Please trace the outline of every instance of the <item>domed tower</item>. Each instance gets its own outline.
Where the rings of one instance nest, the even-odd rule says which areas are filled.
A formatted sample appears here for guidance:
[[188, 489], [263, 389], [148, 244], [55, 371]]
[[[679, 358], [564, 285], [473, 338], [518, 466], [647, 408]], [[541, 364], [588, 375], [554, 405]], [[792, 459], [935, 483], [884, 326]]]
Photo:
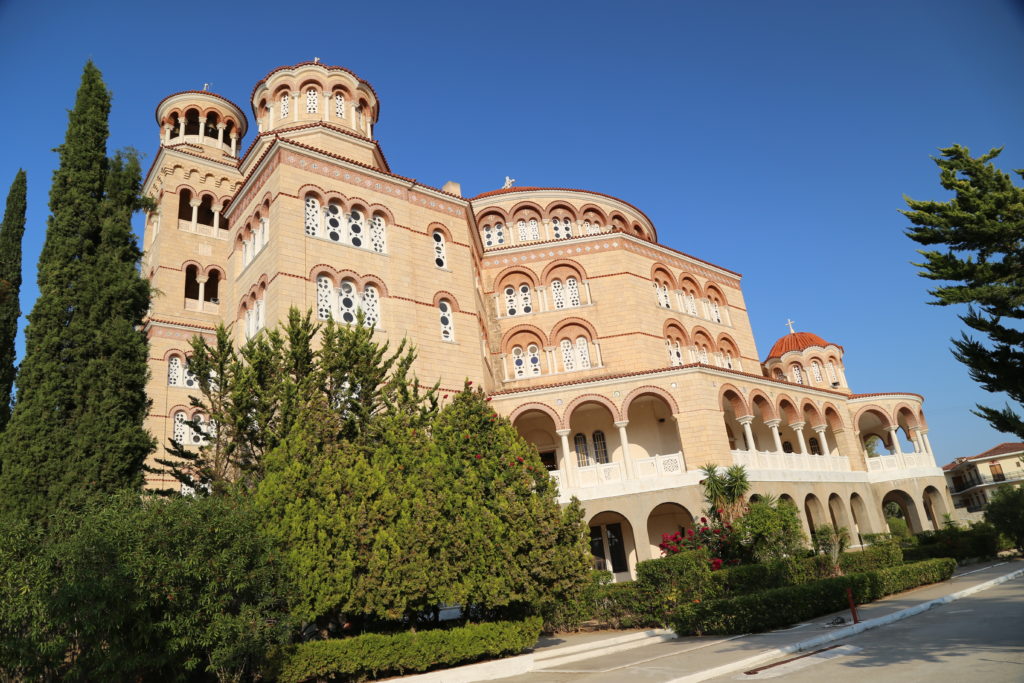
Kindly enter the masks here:
[[226, 98], [208, 91], [184, 91], [169, 96], [160, 102], [156, 111], [157, 122], [161, 127], [161, 146], [187, 145], [194, 151], [215, 159], [233, 163], [238, 156], [239, 142], [246, 132], [247, 122], [244, 114], [240, 108]]
[[251, 106], [261, 136], [271, 133], [321, 148], [387, 170], [387, 166], [373, 140], [373, 127], [378, 120], [380, 108], [378, 97], [370, 84], [343, 67], [326, 65], [315, 61], [276, 68], [255, 85], [251, 98]]
[[790, 333], [778, 339], [772, 347], [763, 365], [768, 377], [814, 387], [834, 389], [849, 392], [842, 361], [844, 351], [842, 346], [826, 341], [814, 333], [792, 331], [792, 325]]

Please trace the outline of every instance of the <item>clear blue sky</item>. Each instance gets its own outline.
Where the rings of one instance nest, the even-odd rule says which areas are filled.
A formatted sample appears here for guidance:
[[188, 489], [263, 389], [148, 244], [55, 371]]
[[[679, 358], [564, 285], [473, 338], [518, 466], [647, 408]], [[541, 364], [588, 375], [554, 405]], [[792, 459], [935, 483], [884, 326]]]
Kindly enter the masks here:
[[497, 188], [508, 174], [521, 184], [578, 187], [614, 194], [640, 207], [653, 219], [663, 243], [743, 273], [746, 302], [762, 357], [792, 317], [798, 328], [845, 346], [848, 379], [857, 392], [906, 391], [922, 393], [939, 462], [977, 453], [1011, 437], [997, 433], [968, 412], [975, 402], [994, 399], [975, 386], [947, 348], [961, 327], [954, 310], [925, 305], [928, 282], [914, 275], [915, 244], [903, 235], [902, 196], [942, 199], [930, 154], [955, 141], [977, 152], [1003, 145], [1002, 169], [1024, 168], [1024, 7], [1009, 0], [944, 0], [832, 2], [668, 2], [266, 3], [53, 3], [0, 0], [0, 63], [6, 92], [0, 114], [0, 192], [5, 192], [19, 165], [29, 173], [29, 207], [22, 306], [27, 313], [35, 297], [35, 265], [44, 235], [50, 179], [83, 64], [91, 56], [114, 94], [110, 149], [132, 145], [152, 157], [159, 138], [153, 108], [168, 93], [211, 86], [248, 112], [252, 85], [274, 67], [314, 58], [348, 67], [373, 84], [383, 103], [377, 133], [394, 171], [436, 186], [457, 179], [468, 196]]

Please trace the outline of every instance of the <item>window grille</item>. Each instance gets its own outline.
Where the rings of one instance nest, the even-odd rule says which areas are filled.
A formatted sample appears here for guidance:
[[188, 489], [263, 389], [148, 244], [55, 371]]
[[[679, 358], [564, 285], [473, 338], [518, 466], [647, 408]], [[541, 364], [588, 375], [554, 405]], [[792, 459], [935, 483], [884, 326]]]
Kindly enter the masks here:
[[452, 318], [452, 310], [448, 300], [441, 300], [438, 305], [440, 316], [441, 334], [441, 338], [446, 341], [454, 341], [454, 334]]
[[432, 237], [434, 244], [434, 263], [437, 268], [446, 268], [447, 263], [446, 256], [446, 248], [445, 237], [441, 231], [434, 231]]
[[585, 467], [592, 464], [590, 454], [588, 448], [586, 436], [581, 433], [577, 433], [574, 438], [574, 442], [577, 458], [577, 463], [579, 467]]
[[607, 464], [609, 461], [606, 438], [602, 430], [598, 430], [592, 433], [593, 448], [595, 459], [598, 464]]

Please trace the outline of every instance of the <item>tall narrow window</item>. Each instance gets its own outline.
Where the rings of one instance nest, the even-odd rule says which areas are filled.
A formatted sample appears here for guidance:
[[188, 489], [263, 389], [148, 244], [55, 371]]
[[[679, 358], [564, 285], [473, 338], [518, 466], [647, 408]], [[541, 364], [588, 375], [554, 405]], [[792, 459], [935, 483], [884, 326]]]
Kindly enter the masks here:
[[658, 305], [664, 308], [669, 308], [671, 307], [670, 303], [669, 292], [667, 284], [661, 283], [655, 281], [654, 286], [657, 295]]
[[290, 97], [289, 93], [283, 93], [280, 99], [280, 118], [286, 118], [289, 113]]
[[526, 358], [522, 347], [516, 346], [512, 348], [513, 369], [515, 378], [521, 378], [526, 376], [528, 371]]
[[349, 224], [348, 231], [349, 243], [355, 247], [362, 247], [365, 232], [364, 219], [362, 213], [354, 209], [349, 216]]
[[318, 113], [319, 93], [315, 88], [309, 88], [306, 93], [306, 101], [305, 110], [307, 114], [314, 114]]
[[446, 268], [447, 263], [446, 256], [446, 251], [445, 238], [442, 232], [436, 229], [432, 234], [432, 238], [434, 243], [434, 262], [436, 267], [441, 268]]
[[707, 347], [700, 346], [698, 354], [699, 362], [705, 364], [709, 364], [708, 351]]
[[345, 115], [345, 101], [344, 96], [340, 93], [335, 93], [334, 97], [335, 113], [336, 118], [340, 119], [344, 119]]
[[321, 216], [320, 203], [318, 199], [312, 196], [307, 196], [305, 200], [304, 222], [306, 235], [313, 236], [317, 236], [319, 233]]
[[515, 316], [519, 311], [518, 298], [516, 290], [512, 285], [505, 287], [504, 292], [505, 296], [506, 312], [507, 316]]
[[186, 359], [183, 368], [183, 383], [186, 388], [194, 388], [198, 387], [198, 382], [196, 374], [192, 371]]
[[711, 301], [710, 306], [711, 320], [719, 323], [723, 322], [718, 302]]
[[541, 373], [541, 369], [539, 347], [535, 344], [530, 344], [527, 349], [529, 373], [534, 376], [539, 376]]
[[834, 383], [837, 382], [837, 376], [835, 366], [832, 361], [828, 361], [826, 366], [828, 375], [830, 382]]
[[348, 280], [343, 280], [339, 292], [339, 309], [341, 320], [350, 325], [356, 321], [357, 301], [357, 293], [354, 282]]
[[566, 280], [566, 286], [568, 305], [571, 307], [577, 307], [581, 305], [579, 286], [576, 278], [570, 275]]
[[555, 239], [566, 239], [572, 237], [572, 228], [570, 220], [567, 218], [564, 219], [554, 218], [552, 220], [552, 226]]
[[173, 416], [172, 439], [179, 444], [185, 445], [188, 429], [186, 422], [186, 415], [184, 411], [177, 411]]
[[688, 293], [685, 295], [686, 309], [687, 313], [693, 316], [697, 316], [697, 309], [695, 295], [692, 293]]
[[495, 245], [503, 245], [505, 242], [505, 235], [504, 228], [503, 224], [499, 222], [493, 226], [493, 240]]
[[550, 286], [553, 302], [555, 309], [561, 309], [565, 307], [565, 297], [564, 288], [562, 282], [556, 279], [552, 281]]
[[727, 349], [723, 354], [723, 363], [725, 368], [730, 369], [734, 369], [734, 365], [733, 358]]
[[332, 291], [332, 283], [329, 277], [325, 275], [319, 275], [316, 280], [317, 290], [317, 311], [318, 319], [323, 320], [327, 320], [331, 319], [332, 305], [331, 307]]
[[454, 333], [452, 317], [452, 309], [450, 303], [446, 300], [442, 299], [438, 305], [440, 316], [441, 336], [443, 341], [454, 341]]
[[583, 336], [579, 336], [576, 341], [576, 353], [578, 364], [580, 369], [588, 369], [591, 367], [591, 363], [589, 353], [589, 344], [587, 339]]
[[811, 373], [813, 378], [816, 383], [820, 383], [823, 382], [823, 378], [820, 364], [816, 361], [812, 361], [811, 366]]
[[268, 241], [269, 231], [269, 220], [266, 218], [261, 218], [259, 224], [259, 228], [257, 232], [257, 240], [258, 244], [257, 251], [262, 250], [266, 245]]
[[577, 458], [577, 465], [580, 467], [586, 467], [592, 464], [591, 457], [588, 448], [587, 440], [585, 434], [579, 433], [574, 436], [574, 442]]
[[592, 433], [593, 448], [595, 460], [599, 464], [607, 464], [609, 461], [606, 438], [602, 430], [598, 430]]
[[684, 361], [681, 346], [679, 342], [668, 339], [666, 343], [670, 361], [670, 365], [675, 366], [680, 366], [684, 364]]
[[181, 359], [177, 356], [171, 356], [168, 361], [168, 367], [167, 382], [169, 386], [178, 386], [181, 381]]
[[527, 241], [528, 239], [527, 225], [525, 220], [519, 220], [517, 223], [519, 241]]
[[265, 302], [262, 298], [256, 301], [256, 330], [264, 329], [265, 321]]
[[364, 288], [361, 305], [365, 318], [365, 325], [371, 328], [375, 328], [380, 320], [379, 299], [379, 295], [375, 285], [367, 284]]
[[201, 414], [196, 414], [194, 418], [195, 427], [190, 429], [191, 441], [193, 445], [201, 446], [207, 444], [208, 423], [205, 417]]
[[813, 455], [822, 455], [821, 447], [817, 438], [811, 437], [808, 442], [810, 453]]
[[793, 381], [797, 384], [803, 384], [803, 377], [801, 367], [798, 365], [794, 365], [792, 369], [793, 377]]
[[531, 219], [528, 224], [529, 230], [529, 239], [534, 240], [540, 239], [539, 230], [539, 224], [537, 219]]
[[331, 240], [337, 242], [342, 242], [344, 215], [343, 208], [338, 204], [333, 202], [328, 205], [325, 217], [326, 217], [327, 237]]
[[566, 371], [572, 371], [576, 369], [576, 359], [573, 344], [569, 339], [562, 339], [560, 343], [560, 348], [562, 356], [563, 368]]
[[519, 288], [519, 294], [521, 309], [523, 314], [527, 314], [532, 313], [532, 306], [531, 287], [526, 283], [522, 283]]
[[384, 253], [385, 249], [385, 222], [382, 215], [377, 214], [372, 217], [370, 232], [370, 240], [373, 251], [380, 253]]
[[587, 228], [587, 234], [598, 234], [602, 232], [602, 227], [599, 223], [595, 223]]

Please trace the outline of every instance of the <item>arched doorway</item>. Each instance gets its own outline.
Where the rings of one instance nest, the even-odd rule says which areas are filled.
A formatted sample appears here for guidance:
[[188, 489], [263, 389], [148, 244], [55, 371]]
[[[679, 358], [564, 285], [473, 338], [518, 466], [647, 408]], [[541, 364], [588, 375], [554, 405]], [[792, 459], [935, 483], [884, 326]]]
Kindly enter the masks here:
[[910, 532], [915, 534], [923, 531], [922, 521], [917, 508], [912, 498], [904, 491], [895, 488], [884, 495], [881, 501], [883, 516], [885, 519], [885, 506], [890, 502], [895, 504], [899, 507], [902, 517], [906, 522]]
[[861, 496], [856, 493], [852, 493], [850, 499], [850, 507], [853, 525], [851, 529], [851, 544], [855, 538], [858, 544], [863, 546], [863, 533], [867, 533], [867, 527], [863, 525], [868, 524], [868, 515], [867, 508]]
[[829, 506], [829, 513], [832, 525], [837, 531], [841, 528], [845, 528], [852, 538], [853, 531], [841, 498], [838, 494], [834, 493], [829, 496], [828, 502]]
[[804, 511], [811, 539], [813, 540], [816, 527], [825, 523], [826, 517], [824, 509], [819, 499], [813, 494], [809, 494], [805, 497], [804, 506]]
[[922, 499], [927, 519], [931, 522], [933, 530], [939, 530], [943, 525], [945, 517], [948, 511], [945, 501], [937, 488], [933, 486], [929, 486], [924, 489]]
[[693, 516], [684, 506], [669, 502], [660, 504], [651, 511], [647, 521], [647, 527], [651, 557], [656, 558], [661, 556], [660, 544], [664, 534], [671, 534], [693, 528]]
[[[548, 413], [538, 409], [533, 409], [525, 411], [516, 417], [513, 425], [522, 437], [536, 447], [543, 463], [549, 472], [557, 473], [553, 476], [558, 477], [557, 471], [564, 470], [563, 458], [559, 454], [559, 441], [554, 420]], [[560, 488], [566, 488], [567, 482], [560, 482]]]
[[618, 429], [614, 423], [614, 417], [609, 407], [602, 403], [588, 401], [575, 406], [569, 418], [570, 434], [568, 438], [570, 447], [574, 452], [577, 468], [575, 475], [578, 479], [578, 485], [583, 487], [620, 482], [624, 479], [622, 446]]
[[594, 568], [610, 572], [615, 582], [632, 580], [637, 558], [633, 530], [627, 519], [621, 514], [610, 511], [605, 511], [594, 516], [589, 522], [591, 554]]
[[636, 459], [681, 453], [682, 449], [677, 426], [671, 408], [663, 397], [652, 393], [637, 395], [629, 404], [627, 409], [629, 446], [631, 458]]

